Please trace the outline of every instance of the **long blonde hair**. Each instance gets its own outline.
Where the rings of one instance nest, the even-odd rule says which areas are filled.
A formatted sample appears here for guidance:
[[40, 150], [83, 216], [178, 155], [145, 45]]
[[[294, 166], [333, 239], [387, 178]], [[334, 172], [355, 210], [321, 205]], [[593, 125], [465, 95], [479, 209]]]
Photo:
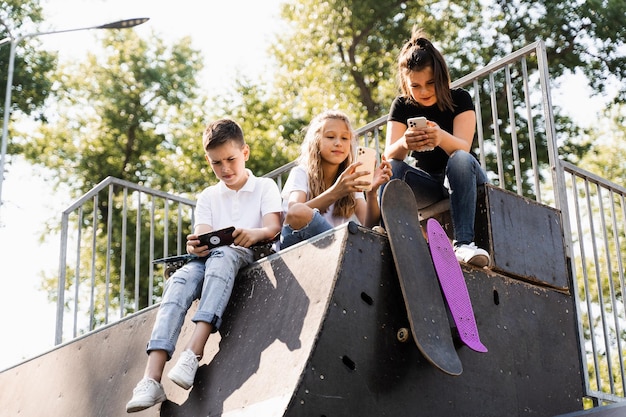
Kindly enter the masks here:
[[[301, 149], [301, 154], [298, 160], [299, 165], [303, 166], [307, 172], [309, 191], [308, 199], [312, 199], [323, 193], [326, 189], [324, 174], [322, 167], [322, 160], [320, 150], [320, 144], [323, 134], [323, 128], [327, 119], [335, 119], [343, 121], [346, 125], [350, 133], [351, 139], [351, 151], [347, 158], [340, 165], [336, 177], [332, 179], [333, 184], [337, 177], [353, 162], [353, 152], [356, 144], [355, 135], [348, 117], [345, 113], [337, 110], [326, 110], [315, 117], [309, 124]], [[351, 217], [355, 210], [356, 202], [353, 192], [335, 201], [333, 212], [333, 216], [347, 218]]]

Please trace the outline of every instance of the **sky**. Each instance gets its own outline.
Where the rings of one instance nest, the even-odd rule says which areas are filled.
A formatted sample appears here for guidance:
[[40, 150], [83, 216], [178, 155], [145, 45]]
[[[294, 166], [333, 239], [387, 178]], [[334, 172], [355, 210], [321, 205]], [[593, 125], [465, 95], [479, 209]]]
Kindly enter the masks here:
[[[148, 22], [133, 29], [143, 37], [155, 32], [166, 39], [171, 37], [172, 41], [191, 35], [194, 48], [202, 50], [206, 60], [200, 83], [210, 96], [233, 83], [238, 74], [245, 73], [247, 77], [262, 77], [268, 71], [266, 49], [280, 23], [278, 19], [280, 0], [179, 0], [175, 2], [160, 0], [42, 0], [46, 17], [42, 31], [89, 27], [127, 18], [150, 17]], [[3, 342], [0, 346], [0, 371], [52, 349], [54, 345], [54, 337], [56, 306], [48, 302], [46, 294], [39, 289], [43, 271], [58, 273], [59, 236], [48, 236], [44, 242], [39, 241], [46, 221], [58, 225], [62, 211], [71, 203], [66, 190], [52, 190], [47, 180], [52, 175], [13, 157], [3, 184], [2, 196], [3, 204], [0, 208], [0, 258], [2, 267], [0, 274], [0, 332]], [[603, 99], [589, 99], [590, 91], [580, 77], [573, 77], [557, 90], [553, 90], [553, 103], [568, 108], [571, 114], [583, 125], [588, 125], [597, 119], [597, 112]], [[40, 37], [46, 50], [57, 51], [62, 61], [80, 60], [87, 50], [98, 48], [97, 31], [81, 31], [62, 34], [45, 35]], [[572, 108], [568, 103], [579, 104]]]

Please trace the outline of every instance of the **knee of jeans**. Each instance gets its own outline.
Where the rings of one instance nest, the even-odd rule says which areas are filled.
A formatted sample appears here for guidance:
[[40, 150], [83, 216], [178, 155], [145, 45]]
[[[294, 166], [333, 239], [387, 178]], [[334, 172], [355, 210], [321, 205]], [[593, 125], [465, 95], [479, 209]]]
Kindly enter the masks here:
[[186, 308], [186, 304], [192, 301], [195, 296], [194, 291], [190, 291], [187, 287], [187, 280], [184, 276], [180, 276], [173, 275], [168, 281], [163, 292], [162, 305], [166, 305], [170, 304], [175, 305], [181, 308]]
[[291, 206], [287, 212], [285, 219], [285, 224], [289, 225], [292, 229], [297, 230], [301, 229], [311, 222], [314, 215], [314, 211], [304, 203], [296, 203]]
[[458, 174], [463, 175], [469, 172], [474, 172], [474, 164], [475, 158], [469, 153], [465, 151], [461, 150], [457, 150], [450, 156], [446, 167], [447, 175], [453, 175]]
[[398, 178], [403, 178], [405, 170], [408, 165], [403, 161], [395, 159], [390, 159], [389, 162], [391, 166], [392, 171], [392, 175], [391, 179]]
[[469, 153], [463, 150], [456, 150], [449, 156], [448, 166], [460, 166], [471, 167], [471, 161], [474, 157]]

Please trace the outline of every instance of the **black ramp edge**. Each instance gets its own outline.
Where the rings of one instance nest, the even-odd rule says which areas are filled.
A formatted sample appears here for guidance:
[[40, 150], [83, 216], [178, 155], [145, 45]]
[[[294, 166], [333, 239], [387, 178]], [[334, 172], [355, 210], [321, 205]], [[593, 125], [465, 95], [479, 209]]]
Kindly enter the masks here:
[[[399, 342], [396, 331], [407, 326], [407, 317], [387, 238], [360, 227], [351, 233], [346, 225], [258, 262], [239, 275], [220, 333], [209, 338], [194, 387], [186, 392], [164, 377], [167, 402], [133, 415], [163, 417], [222, 416], [235, 417], [312, 416], [456, 416], [464, 417], [540, 416], [551, 417], [582, 410], [583, 384], [576, 335], [577, 325], [570, 295], [483, 270], [463, 268], [482, 341], [490, 348], [488, 353], [478, 353], [460, 344], [455, 345], [465, 371], [459, 376], [446, 375], [426, 361], [412, 342]], [[157, 309], [151, 308], [0, 373], [0, 417], [31, 416], [65, 417], [70, 416], [128, 416], [124, 407], [143, 372], [146, 356], [144, 351]], [[193, 330], [188, 317], [180, 338], [174, 361]], [[166, 375], [174, 360], [165, 367]]]

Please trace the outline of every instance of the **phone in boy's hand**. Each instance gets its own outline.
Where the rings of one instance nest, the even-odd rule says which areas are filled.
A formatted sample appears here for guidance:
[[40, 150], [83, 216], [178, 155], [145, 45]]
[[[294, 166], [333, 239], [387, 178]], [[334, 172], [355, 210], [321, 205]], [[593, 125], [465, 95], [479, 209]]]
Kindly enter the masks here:
[[356, 168], [356, 172], [363, 171], [369, 171], [369, 174], [364, 175], [358, 178], [360, 180], [367, 181], [371, 184], [368, 186], [360, 186], [359, 188], [365, 191], [370, 191], [372, 186], [373, 177], [376, 164], [376, 151], [372, 148], [361, 146], [357, 146], [357, 162], [361, 162], [363, 164]]
[[214, 247], [229, 245], [235, 242], [232, 234], [236, 228], [231, 226], [226, 228], [210, 232], [197, 236], [200, 241], [200, 246], [207, 245], [209, 249], [216, 248]]

